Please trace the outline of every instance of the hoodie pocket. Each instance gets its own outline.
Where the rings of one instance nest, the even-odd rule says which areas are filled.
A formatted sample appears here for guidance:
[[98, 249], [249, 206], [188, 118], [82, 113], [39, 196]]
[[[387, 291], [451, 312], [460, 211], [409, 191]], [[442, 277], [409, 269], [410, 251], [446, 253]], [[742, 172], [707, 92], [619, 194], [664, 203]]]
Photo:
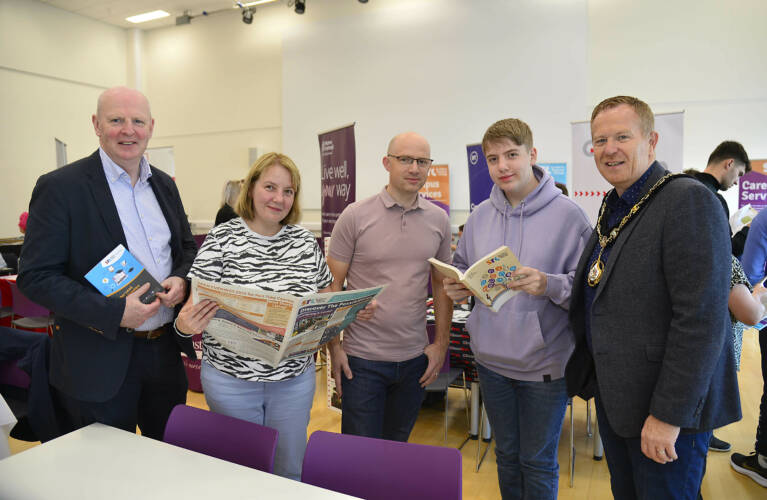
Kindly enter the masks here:
[[500, 321], [496, 315], [482, 314], [472, 314], [467, 322], [467, 329], [470, 333], [472, 349], [477, 359], [486, 363], [506, 366], [511, 370], [525, 371], [534, 370], [540, 367], [545, 351], [545, 342], [542, 335], [537, 313], [533, 311], [517, 312], [510, 316], [506, 316], [504, 321]]

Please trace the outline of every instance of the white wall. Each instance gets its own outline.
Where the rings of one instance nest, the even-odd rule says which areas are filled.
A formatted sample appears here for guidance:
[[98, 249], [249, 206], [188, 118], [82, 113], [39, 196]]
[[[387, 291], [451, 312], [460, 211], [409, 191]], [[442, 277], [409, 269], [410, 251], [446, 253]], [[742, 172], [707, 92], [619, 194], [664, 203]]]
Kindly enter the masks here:
[[[388, 179], [380, 162], [390, 137], [399, 132], [415, 129], [431, 141], [432, 157], [439, 163], [449, 163], [451, 173], [451, 203], [454, 224], [464, 222], [469, 203], [465, 144], [479, 142], [487, 127], [499, 118], [518, 117], [530, 123], [541, 162], [569, 161], [570, 136], [569, 121], [581, 114], [587, 103], [586, 38], [586, 0], [510, 0], [395, 0], [371, 2], [365, 5], [345, 0], [328, 0], [316, 5], [309, 4], [302, 25], [287, 32], [283, 46], [283, 143], [285, 152], [293, 156], [306, 178], [318, 185], [320, 177], [317, 133], [356, 121], [357, 159], [357, 199], [379, 192]], [[318, 188], [305, 194], [304, 207], [319, 208], [321, 193]]]
[[97, 95], [105, 88], [125, 82], [126, 46], [124, 30], [69, 13], [35, 1], [25, 0], [0, 0], [0, 114], [0, 178], [2, 182], [3, 208], [0, 212], [0, 238], [19, 235], [17, 224], [19, 214], [28, 208], [29, 200], [36, 178], [56, 167], [54, 137], [68, 144], [68, 159], [77, 159], [90, 153], [97, 148], [98, 142], [91, 125], [91, 114], [95, 111]]
[[281, 149], [281, 35], [283, 23], [288, 14], [297, 17], [286, 9], [258, 8], [252, 25], [243, 24], [238, 10], [192, 19], [192, 24], [149, 31], [143, 34], [143, 51], [142, 56], [145, 92], [152, 104], [152, 112], [156, 122], [151, 146], [174, 146], [176, 178], [187, 213], [193, 221], [205, 220], [212, 221], [220, 205], [221, 194], [225, 181], [244, 177], [249, 169], [248, 150], [255, 147], [264, 152]]
[[[358, 199], [376, 192], [387, 179], [379, 162], [390, 136], [405, 129], [417, 129], [431, 140], [434, 159], [451, 165], [451, 196], [455, 223], [463, 221], [468, 204], [465, 144], [478, 141], [487, 126], [496, 119], [515, 115], [531, 123], [541, 162], [570, 161], [569, 121], [587, 119], [593, 105], [612, 94], [633, 94], [648, 101], [656, 112], [685, 110], [684, 167], [703, 168], [708, 154], [722, 139], [740, 140], [754, 159], [767, 157], [767, 60], [765, 56], [767, 3], [757, 0], [708, 1], [550, 0], [376, 0], [364, 5], [351, 0], [313, 0], [302, 17], [280, 4], [259, 8], [252, 25], [243, 24], [237, 11], [192, 20], [192, 24], [143, 32], [140, 78], [157, 122], [151, 146], [174, 146], [178, 183], [190, 218], [212, 220], [224, 181], [243, 176], [248, 167], [248, 148], [283, 151], [296, 159], [307, 185], [302, 202], [309, 219], [317, 221], [319, 171], [316, 133], [356, 121], [358, 145]], [[32, 0], [0, 0], [0, 140], [0, 175], [5, 209], [0, 214], [0, 236], [15, 236], [17, 215], [26, 208], [35, 179], [55, 166], [54, 136], [67, 143], [70, 161], [88, 154], [98, 145], [89, 120], [101, 89], [134, 80], [134, 57], [127, 32]]]
[[[767, 56], [767, 32], [764, 21], [767, 17], [767, 3], [762, 0], [734, 0], [727, 2], [685, 0], [673, 2], [658, 0], [589, 0], [589, 99], [592, 106], [604, 98], [620, 93], [638, 96], [650, 104], [655, 112], [685, 110], [684, 151], [684, 168], [704, 169], [709, 153], [723, 140], [736, 140], [742, 143], [752, 158], [767, 158]], [[737, 207], [737, 186], [726, 192], [731, 212]]]

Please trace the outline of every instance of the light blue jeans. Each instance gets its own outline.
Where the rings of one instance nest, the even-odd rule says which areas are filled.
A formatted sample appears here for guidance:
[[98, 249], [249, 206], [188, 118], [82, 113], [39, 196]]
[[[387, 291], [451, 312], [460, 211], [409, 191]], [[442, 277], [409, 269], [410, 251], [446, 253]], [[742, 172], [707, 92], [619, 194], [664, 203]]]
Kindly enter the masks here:
[[254, 382], [236, 378], [222, 372], [203, 360], [201, 368], [201, 380], [207, 403], [212, 411], [276, 429], [279, 433], [274, 466], [274, 474], [299, 481], [307, 438], [307, 430], [315, 389], [315, 372], [313, 363], [300, 376], [277, 382]]
[[511, 379], [477, 364], [482, 396], [496, 443], [496, 457], [500, 490], [504, 500], [556, 500], [558, 488], [558, 472], [557, 449], [568, 398], [564, 378], [546, 382], [534, 382]]

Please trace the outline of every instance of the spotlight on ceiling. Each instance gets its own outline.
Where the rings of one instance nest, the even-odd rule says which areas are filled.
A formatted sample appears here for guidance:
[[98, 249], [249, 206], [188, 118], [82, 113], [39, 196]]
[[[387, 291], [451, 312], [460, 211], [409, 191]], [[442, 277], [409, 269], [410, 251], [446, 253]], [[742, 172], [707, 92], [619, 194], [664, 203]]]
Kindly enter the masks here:
[[368, 0], [358, 0], [360, 4], [361, 3], [368, 3]]
[[253, 14], [255, 13], [256, 9], [253, 7], [249, 7], [242, 10], [242, 19], [243, 23], [247, 24], [251, 24], [253, 21]]
[[295, 12], [298, 14], [304, 14], [306, 6], [306, 0], [295, 0]]

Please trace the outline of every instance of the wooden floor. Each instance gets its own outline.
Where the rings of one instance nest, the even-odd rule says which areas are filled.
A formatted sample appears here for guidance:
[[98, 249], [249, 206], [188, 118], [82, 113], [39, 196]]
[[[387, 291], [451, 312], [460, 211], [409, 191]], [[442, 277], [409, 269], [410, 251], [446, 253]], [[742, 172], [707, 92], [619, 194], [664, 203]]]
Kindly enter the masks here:
[[[593, 441], [586, 434], [586, 404], [577, 398], [574, 406], [576, 458], [574, 488], [568, 486], [569, 418], [565, 418], [559, 449], [560, 476], [559, 498], [565, 500], [577, 499], [592, 500], [610, 499], [609, 475], [605, 461], [593, 461], [592, 456]], [[755, 430], [762, 387], [759, 348], [756, 335], [749, 331], [744, 336], [742, 367], [739, 374], [743, 420], [717, 431], [716, 436], [732, 443], [734, 452], [749, 453], [753, 451]], [[702, 492], [705, 499], [743, 500], [748, 499], [767, 499], [767, 488], [762, 488], [751, 480], [733, 471], [729, 464], [730, 453], [710, 452]], [[470, 441], [463, 449], [463, 499], [468, 500], [488, 500], [501, 499], [498, 488], [494, 449], [489, 451], [479, 471], [475, 472], [476, 441]], [[432, 406], [424, 406], [409, 441], [443, 446], [443, 407], [440, 403]], [[340, 415], [326, 408], [324, 391], [325, 383], [324, 373], [320, 370], [317, 381], [317, 391], [309, 425], [309, 433], [318, 430], [340, 432]], [[451, 389], [449, 397], [448, 446], [458, 447], [466, 435], [468, 427], [466, 420], [464, 399], [461, 389]], [[189, 392], [188, 404], [207, 409], [203, 394]], [[11, 452], [15, 453], [36, 445], [11, 439]]]

